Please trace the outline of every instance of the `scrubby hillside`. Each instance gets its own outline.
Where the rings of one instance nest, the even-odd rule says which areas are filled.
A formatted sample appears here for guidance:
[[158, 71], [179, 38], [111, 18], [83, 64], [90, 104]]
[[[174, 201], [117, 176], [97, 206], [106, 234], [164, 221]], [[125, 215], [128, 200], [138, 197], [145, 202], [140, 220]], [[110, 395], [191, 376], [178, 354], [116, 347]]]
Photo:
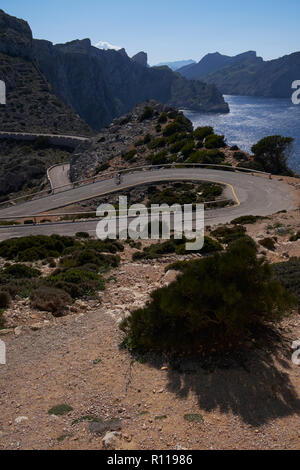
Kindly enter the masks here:
[[199, 128], [194, 131], [192, 123], [180, 111], [152, 100], [138, 105], [129, 113], [119, 118], [115, 119], [111, 125], [103, 130], [88, 142], [81, 145], [76, 149], [76, 153], [71, 160], [71, 177], [73, 181], [87, 177], [94, 176], [102, 172], [126, 167], [144, 165], [155, 165], [178, 162], [212, 164], [219, 164], [224, 162], [234, 165], [238, 164], [242, 166], [249, 163], [251, 159], [249, 155], [241, 151], [236, 147], [231, 148], [227, 146], [224, 136], [215, 135], [212, 127]]

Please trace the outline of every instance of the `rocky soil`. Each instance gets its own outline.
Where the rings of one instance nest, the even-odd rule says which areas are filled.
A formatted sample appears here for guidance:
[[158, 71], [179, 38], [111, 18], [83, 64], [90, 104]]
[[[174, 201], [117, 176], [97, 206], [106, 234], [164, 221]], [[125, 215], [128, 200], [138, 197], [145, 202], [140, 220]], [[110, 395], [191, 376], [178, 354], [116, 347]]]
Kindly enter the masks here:
[[[107, 287], [102, 295], [101, 302], [79, 300], [71, 307], [68, 316], [56, 319], [45, 313], [31, 310], [26, 301], [19, 299], [6, 314], [9, 329], [2, 331], [0, 338], [5, 341], [7, 349], [7, 364], [0, 367], [1, 394], [0, 449], [101, 449], [105, 448], [124, 449], [300, 449], [299, 415], [300, 409], [300, 368], [291, 361], [291, 343], [300, 337], [300, 318], [297, 312], [283, 322], [278, 329], [281, 339], [273, 348], [267, 341], [247, 343], [247, 353], [241, 357], [225, 358], [217, 363], [206, 358], [171, 361], [166, 357], [136, 358], [120, 347], [122, 336], [117, 324], [130, 310], [144, 305], [153, 289], [167, 284], [175, 278], [176, 271], [165, 272], [166, 266], [174, 260], [174, 256], [140, 263], [131, 263], [133, 249], [126, 244], [121, 265], [107, 274]], [[276, 215], [247, 227], [248, 231], [258, 242], [262, 236], [278, 235], [276, 252], [267, 251], [266, 255], [271, 261], [284, 260], [289, 256], [299, 256], [300, 242], [287, 242], [287, 233], [280, 233], [282, 228], [299, 229], [299, 219], [296, 212]], [[52, 407], [63, 404], [70, 407], [65, 415], [48, 414]]]
[[[157, 133], [155, 129], [157, 122], [157, 116], [162, 112], [171, 108], [152, 100], [145, 104], [145, 103], [138, 105], [129, 113], [119, 118], [114, 119], [114, 121], [88, 142], [81, 145], [77, 148], [76, 153], [71, 161], [71, 169], [70, 176], [72, 181], [74, 181], [97, 174], [97, 167], [109, 161], [110, 170], [115, 170], [121, 167], [127, 167], [126, 163], [122, 160], [121, 156], [132, 148], [134, 148], [134, 143], [149, 133], [160, 137], [162, 133]], [[146, 105], [151, 106], [154, 110], [156, 114], [153, 118], [140, 121], [141, 116], [144, 110]], [[139, 157], [139, 162], [135, 166], [143, 165], [143, 161]]]

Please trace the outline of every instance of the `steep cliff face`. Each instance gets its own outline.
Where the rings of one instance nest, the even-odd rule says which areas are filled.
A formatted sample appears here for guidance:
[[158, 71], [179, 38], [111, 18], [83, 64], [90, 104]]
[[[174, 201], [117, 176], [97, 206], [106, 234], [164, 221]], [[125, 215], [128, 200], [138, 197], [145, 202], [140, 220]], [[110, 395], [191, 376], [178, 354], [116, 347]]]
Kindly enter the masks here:
[[196, 82], [192, 83], [165, 67], [148, 68], [139, 60], [129, 58], [124, 50], [100, 50], [92, 46], [89, 39], [75, 41], [62, 45], [54, 45], [46, 41], [34, 40], [34, 53], [42, 71], [50, 82], [55, 93], [62, 99], [73, 107], [77, 112], [93, 129], [98, 130], [110, 123], [112, 119], [131, 110], [138, 103], [151, 98], [173, 106], [192, 108], [199, 111], [228, 112], [228, 107], [222, 96], [214, 86]]
[[220, 91], [225, 94], [272, 97], [277, 98], [291, 98], [291, 86], [292, 82], [300, 77], [300, 51], [271, 61], [264, 61], [253, 52], [249, 52], [233, 57], [223, 56], [220, 54], [208, 54], [197, 64], [182, 68], [178, 71], [185, 77], [191, 79], [199, 79], [211, 84], [215, 84]]
[[51, 89], [49, 84], [39, 69], [38, 65], [33, 59], [32, 36], [31, 31], [26, 22], [9, 16], [0, 10], [0, 79], [6, 83], [6, 105], [0, 105], [0, 131], [48, 133], [84, 135], [91, 135], [91, 130], [70, 107], [58, 99]]

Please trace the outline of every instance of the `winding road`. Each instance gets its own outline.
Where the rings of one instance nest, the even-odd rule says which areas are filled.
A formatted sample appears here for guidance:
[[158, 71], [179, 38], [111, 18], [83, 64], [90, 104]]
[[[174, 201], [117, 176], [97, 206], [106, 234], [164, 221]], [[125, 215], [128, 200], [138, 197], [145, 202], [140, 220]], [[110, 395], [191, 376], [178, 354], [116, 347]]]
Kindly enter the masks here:
[[[24, 203], [2, 209], [0, 207], [0, 220], [45, 214], [49, 211], [58, 210], [63, 207], [85, 200], [97, 198], [118, 191], [122, 194], [122, 190], [146, 183], [166, 181], [206, 181], [226, 184], [225, 197], [234, 199], [235, 205], [223, 208], [207, 210], [205, 214], [205, 225], [213, 225], [230, 222], [234, 218], [244, 215], [270, 215], [279, 211], [295, 209], [292, 189], [286, 184], [275, 179], [270, 180], [266, 177], [239, 172], [199, 168], [166, 168], [157, 170], [153, 169], [128, 173], [123, 176], [121, 185], [117, 186], [114, 177], [61, 192], [55, 192], [51, 195]], [[51, 234], [55, 233], [67, 235], [73, 235], [79, 231], [85, 231], [95, 235], [97, 220], [90, 220], [73, 223], [64, 222], [36, 225], [4, 226], [0, 227], [0, 240], [32, 234]]]
[[72, 189], [73, 186], [70, 180], [70, 166], [70, 163], [60, 164], [50, 167], [47, 171], [47, 175], [50, 182], [51, 187], [54, 193], [61, 192], [67, 190]]

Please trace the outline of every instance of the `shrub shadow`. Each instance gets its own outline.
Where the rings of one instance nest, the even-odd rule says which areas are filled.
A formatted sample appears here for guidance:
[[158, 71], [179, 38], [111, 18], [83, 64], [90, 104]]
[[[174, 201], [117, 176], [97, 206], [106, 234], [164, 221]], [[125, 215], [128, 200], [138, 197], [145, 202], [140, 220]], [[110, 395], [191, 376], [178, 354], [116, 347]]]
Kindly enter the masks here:
[[[200, 409], [209, 412], [217, 410], [223, 413], [232, 413], [238, 416], [246, 423], [253, 426], [260, 426], [271, 420], [300, 412], [300, 400], [296, 390], [289, 377], [289, 371], [293, 365], [291, 359], [291, 350], [288, 344], [284, 345], [273, 347], [271, 352], [267, 353], [260, 349], [251, 350], [246, 354], [230, 355], [204, 361], [198, 357], [169, 359], [167, 390], [180, 398], [186, 398], [191, 392], [196, 395]], [[166, 358], [156, 356], [146, 360], [154, 367], [159, 368], [166, 363]]]

